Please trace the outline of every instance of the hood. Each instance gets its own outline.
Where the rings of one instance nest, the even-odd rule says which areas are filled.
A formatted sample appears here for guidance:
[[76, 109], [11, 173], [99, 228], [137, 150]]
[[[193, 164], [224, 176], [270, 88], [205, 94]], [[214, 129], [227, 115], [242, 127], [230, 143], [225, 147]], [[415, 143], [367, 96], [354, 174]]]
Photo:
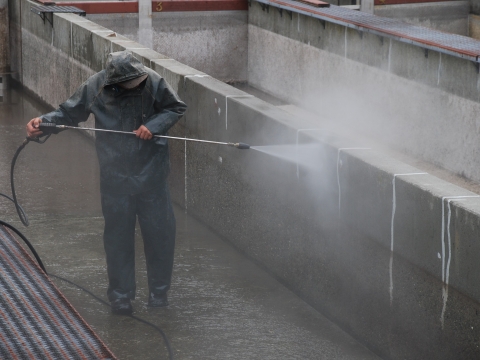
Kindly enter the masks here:
[[110, 85], [130, 80], [147, 74], [144, 65], [137, 59], [133, 56], [132, 52], [125, 50], [126, 51], [114, 52], [109, 54], [107, 59], [106, 66], [106, 76], [105, 85]]

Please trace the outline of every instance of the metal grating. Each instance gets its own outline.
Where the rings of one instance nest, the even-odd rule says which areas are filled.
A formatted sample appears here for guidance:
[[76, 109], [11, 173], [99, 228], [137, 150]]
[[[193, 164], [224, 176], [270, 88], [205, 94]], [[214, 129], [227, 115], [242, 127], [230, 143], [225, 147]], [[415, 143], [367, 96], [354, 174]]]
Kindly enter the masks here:
[[0, 359], [117, 359], [88, 325], [33, 259], [17, 241], [7, 228], [0, 226]]
[[46, 6], [40, 5], [36, 5], [31, 7], [31, 11], [37, 13], [37, 14], [44, 13], [73, 13], [78, 14], [82, 16], [83, 16], [87, 15], [85, 11], [73, 6], [58, 6], [50, 5]]
[[411, 25], [396, 19], [382, 17], [333, 5], [328, 8], [316, 8], [306, 5], [300, 4], [292, 0], [255, 0], [260, 3], [269, 5], [313, 17], [363, 31], [370, 32], [383, 36], [394, 38], [399, 41], [418, 45], [425, 48], [449, 54], [455, 56], [469, 59], [473, 61], [478, 61], [480, 54], [480, 41], [468, 37], [439, 31], [420, 26]]
[[[40, 16], [44, 23], [48, 21], [53, 28], [53, 13], [72, 13], [77, 14], [81, 16], [87, 16], [85, 11], [73, 6], [61, 6], [49, 5], [45, 6], [41, 5], [31, 6], [30, 10]], [[50, 13], [50, 16], [45, 15]]]

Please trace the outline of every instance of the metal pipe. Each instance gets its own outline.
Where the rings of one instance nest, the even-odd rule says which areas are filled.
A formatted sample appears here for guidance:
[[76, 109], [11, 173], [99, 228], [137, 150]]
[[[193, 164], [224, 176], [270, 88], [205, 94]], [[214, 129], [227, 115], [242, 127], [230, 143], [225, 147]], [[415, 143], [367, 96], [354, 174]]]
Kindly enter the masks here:
[[[88, 131], [87, 130], [98, 132], [118, 133], [119, 134], [135, 135], [135, 132], [129, 132], [113, 130], [102, 129], [82, 127], [76, 127], [64, 125], [57, 125], [53, 123], [40, 123], [40, 129], [45, 133], [51, 133], [53, 129], [63, 130], [68, 129]], [[162, 135], [153, 135], [153, 137], [170, 139], [196, 142], [214, 144], [221, 145], [225, 145], [235, 147], [239, 149], [249, 149], [250, 145], [243, 143], [220, 142], [207, 140], [195, 139], [179, 137], [170, 136]]]

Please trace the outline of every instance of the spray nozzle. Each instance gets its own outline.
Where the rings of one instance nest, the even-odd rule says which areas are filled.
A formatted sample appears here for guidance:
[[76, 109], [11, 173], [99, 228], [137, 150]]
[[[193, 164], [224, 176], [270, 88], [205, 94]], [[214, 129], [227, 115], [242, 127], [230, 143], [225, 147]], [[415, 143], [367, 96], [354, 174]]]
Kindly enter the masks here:
[[246, 144], [247, 143], [243, 143], [239, 142], [241, 143], [230, 143], [228, 144], [239, 149], [250, 149], [250, 145]]

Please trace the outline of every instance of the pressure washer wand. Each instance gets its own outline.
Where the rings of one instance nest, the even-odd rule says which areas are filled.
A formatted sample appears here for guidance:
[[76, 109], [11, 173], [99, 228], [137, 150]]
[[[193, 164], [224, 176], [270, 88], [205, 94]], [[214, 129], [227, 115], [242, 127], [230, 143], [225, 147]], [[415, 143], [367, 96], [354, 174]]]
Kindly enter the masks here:
[[[81, 127], [76, 127], [64, 125], [57, 125], [53, 123], [40, 123], [40, 130], [45, 133], [55, 133], [61, 130], [69, 129], [86, 131], [88, 130], [98, 132], [118, 133], [119, 134], [135, 135], [135, 133], [122, 131], [102, 129], [91, 128]], [[195, 139], [179, 137], [170, 136], [162, 135], [153, 135], [153, 137], [158, 138], [162, 138], [178, 140], [188, 141], [204, 143], [221, 145], [225, 145], [235, 147], [239, 149], [249, 149], [250, 145], [243, 143], [220, 142], [207, 140]]]

